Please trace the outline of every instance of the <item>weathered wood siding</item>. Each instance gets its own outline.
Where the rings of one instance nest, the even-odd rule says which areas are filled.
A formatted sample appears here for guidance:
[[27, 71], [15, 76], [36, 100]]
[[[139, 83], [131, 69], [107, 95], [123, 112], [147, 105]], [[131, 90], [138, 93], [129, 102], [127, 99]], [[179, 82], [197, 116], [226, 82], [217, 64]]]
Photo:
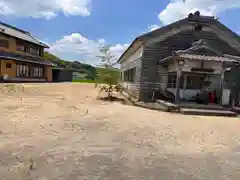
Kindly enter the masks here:
[[154, 39], [150, 41], [145, 45], [142, 65], [142, 69], [141, 90], [142, 88], [141, 96], [143, 101], [151, 101], [152, 97], [152, 92], [154, 88], [161, 87], [161, 84], [164, 80], [166, 83], [166, 77], [163, 81], [162, 75], [166, 73], [165, 69], [163, 69], [157, 64], [158, 60], [159, 60], [172, 55], [172, 52], [178, 50], [184, 50], [191, 47], [193, 42], [202, 39], [210, 40], [219, 51], [223, 52], [223, 54], [229, 54], [239, 56], [240, 54], [237, 50], [232, 47], [225, 41], [214, 32], [209, 29], [209, 27], [205, 28], [204, 29], [204, 25], [202, 31], [196, 34], [191, 27], [185, 27], [185, 31], [181, 26], [181, 31], [176, 31], [175, 35], [170, 36], [166, 38], [166, 36], [162, 34], [162, 41], [161, 38], [161, 34], [155, 41]]
[[156, 76], [158, 79], [156, 82], [156, 88], [159, 88], [163, 90], [167, 89], [168, 77], [168, 68], [161, 65], [158, 65], [157, 68], [157, 72]]
[[135, 98], [140, 99], [140, 89], [142, 65], [142, 58], [143, 46], [140, 47], [140, 48], [136, 50], [133, 54], [127, 57], [121, 64], [121, 72], [124, 78], [124, 71], [128, 70], [129, 69], [136, 68], [134, 81], [132, 82], [122, 80], [121, 84], [122, 84], [126, 92], [134, 96]]

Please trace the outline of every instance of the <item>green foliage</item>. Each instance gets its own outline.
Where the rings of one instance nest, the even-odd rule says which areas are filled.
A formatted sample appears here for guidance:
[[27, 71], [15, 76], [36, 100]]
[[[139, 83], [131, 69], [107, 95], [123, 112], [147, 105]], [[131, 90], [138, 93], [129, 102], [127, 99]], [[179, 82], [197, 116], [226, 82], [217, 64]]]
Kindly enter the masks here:
[[120, 75], [120, 71], [118, 69], [110, 68], [96, 68], [97, 70], [97, 78], [99, 82], [108, 84], [108, 82], [112, 82], [110, 83], [115, 84], [118, 82]]
[[52, 61], [60, 61], [62, 60], [58, 57], [54, 55], [53, 54], [46, 51], [44, 53], [44, 58], [45, 58]]
[[[110, 46], [106, 45], [108, 46], [105, 46], [101, 47], [100, 52], [101, 52], [101, 56], [96, 56], [101, 59], [101, 65], [106, 68], [98, 68], [97, 71], [97, 82], [100, 82], [106, 85], [101, 85], [100, 88], [100, 92], [102, 92], [103, 91], [108, 93], [108, 99], [111, 99], [112, 95], [112, 92], [116, 90], [116, 85], [118, 82], [120, 75], [119, 71], [113, 67], [116, 63], [116, 57], [110, 53]], [[98, 87], [98, 84], [96, 84], [96, 87]]]
[[72, 69], [79, 72], [87, 75], [89, 79], [95, 79], [97, 73], [96, 68], [88, 64], [84, 64], [77, 61], [67, 61], [63, 60], [56, 56], [51, 53], [47, 52], [45, 52], [44, 55], [45, 58], [51, 61], [59, 67], [65, 68]]
[[115, 89], [117, 92], [122, 92], [123, 90], [122, 84], [121, 86], [118, 82], [118, 84], [116, 84]]
[[83, 79], [81, 80], [74, 80], [71, 82], [78, 83], [96, 83], [96, 80], [87, 79]]
[[[120, 76], [120, 73], [118, 69], [114, 68], [111, 67], [112, 63], [111, 59], [109, 58], [112, 58], [112, 55], [108, 53], [107, 56], [107, 60], [102, 56], [101, 60], [102, 59], [101, 63], [109, 64], [103, 67], [94, 67], [88, 64], [84, 64], [79, 62], [80, 61], [65, 61], [49, 52], [45, 52], [44, 57], [49, 60], [50, 60], [59, 67], [65, 68], [72, 69], [82, 74], [86, 74], [86, 75], [85, 79], [74, 80], [73, 82], [92, 83], [97, 83], [106, 84], [110, 83], [112, 84], [116, 84]], [[109, 68], [104, 68], [104, 67], [108, 67]]]

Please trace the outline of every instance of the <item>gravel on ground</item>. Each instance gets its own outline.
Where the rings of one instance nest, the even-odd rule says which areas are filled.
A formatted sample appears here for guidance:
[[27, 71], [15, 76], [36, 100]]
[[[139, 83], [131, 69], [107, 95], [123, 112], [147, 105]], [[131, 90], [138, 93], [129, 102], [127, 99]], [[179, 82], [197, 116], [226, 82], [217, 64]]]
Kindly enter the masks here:
[[240, 174], [240, 123], [239, 118], [188, 116], [155, 111], [122, 104], [118, 102], [109, 102], [97, 100], [98, 90], [91, 84], [58, 83], [60, 84], [36, 84], [10, 85], [0, 88], [0, 168], [0, 179], [9, 180], [27, 179], [32, 180], [82, 180], [86, 179], [91, 180], [103, 179], [122, 180], [194, 180], [240, 180]]

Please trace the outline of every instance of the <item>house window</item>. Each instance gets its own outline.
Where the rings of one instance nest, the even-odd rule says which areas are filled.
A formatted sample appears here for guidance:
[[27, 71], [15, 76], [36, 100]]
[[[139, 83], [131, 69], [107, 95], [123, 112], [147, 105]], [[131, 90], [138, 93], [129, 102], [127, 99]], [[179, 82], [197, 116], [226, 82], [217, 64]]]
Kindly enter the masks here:
[[42, 78], [44, 76], [44, 72], [42, 67], [33, 67], [32, 72], [32, 76], [35, 77]]
[[26, 49], [25, 46], [22, 44], [17, 44], [17, 49], [16, 47], [17, 51], [24, 51], [25, 53]]
[[123, 76], [123, 72], [120, 72], [120, 80], [125, 80], [123, 79], [124, 77]]
[[167, 88], [176, 88], [176, 86], [177, 76], [175, 75], [168, 75], [168, 81]]
[[7, 48], [9, 48], [9, 44], [8, 40], [6, 40], [0, 39], [0, 47]]
[[134, 68], [124, 71], [124, 81], [127, 81], [134, 82], [135, 80], [136, 68]]
[[30, 54], [38, 56], [39, 54], [39, 49], [34, 48], [30, 48], [29, 50]]
[[17, 69], [17, 70], [16, 74], [17, 72], [17, 77], [28, 77], [29, 75], [30, 70], [29, 72], [29, 66], [28, 66], [24, 64], [18, 64], [16, 65]]
[[201, 87], [203, 84], [203, 78], [200, 76], [187, 76], [186, 90], [187, 89], [201, 89]]
[[194, 27], [194, 31], [197, 32], [203, 31], [202, 30], [202, 26], [200, 25], [195, 25]]
[[11, 68], [11, 63], [6, 63], [6, 68]]

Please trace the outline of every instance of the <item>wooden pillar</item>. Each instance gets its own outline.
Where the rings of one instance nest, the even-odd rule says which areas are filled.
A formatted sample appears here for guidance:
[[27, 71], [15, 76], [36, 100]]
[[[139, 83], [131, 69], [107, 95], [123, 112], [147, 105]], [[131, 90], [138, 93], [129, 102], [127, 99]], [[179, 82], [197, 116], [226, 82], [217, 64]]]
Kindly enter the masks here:
[[220, 100], [219, 104], [222, 105], [223, 105], [223, 95], [224, 81], [224, 73], [225, 75], [224, 68], [224, 64], [222, 63], [221, 75], [220, 80]]
[[180, 104], [180, 83], [181, 73], [182, 75], [181, 69], [178, 69], [177, 73], [176, 86], [176, 91], [175, 102], [177, 105]]
[[182, 74], [183, 78], [183, 82], [184, 80], [183, 85], [183, 87], [184, 91], [183, 89], [184, 100], [186, 97], [185, 98], [185, 93], [187, 86], [187, 75], [186, 74]]
[[182, 74], [182, 67], [184, 66], [185, 60], [177, 58], [177, 56], [175, 55], [173, 55], [173, 61], [174, 59], [177, 63], [177, 73], [176, 86], [176, 90], [175, 103], [178, 105], [180, 105], [180, 83], [182, 82], [180, 82]]

